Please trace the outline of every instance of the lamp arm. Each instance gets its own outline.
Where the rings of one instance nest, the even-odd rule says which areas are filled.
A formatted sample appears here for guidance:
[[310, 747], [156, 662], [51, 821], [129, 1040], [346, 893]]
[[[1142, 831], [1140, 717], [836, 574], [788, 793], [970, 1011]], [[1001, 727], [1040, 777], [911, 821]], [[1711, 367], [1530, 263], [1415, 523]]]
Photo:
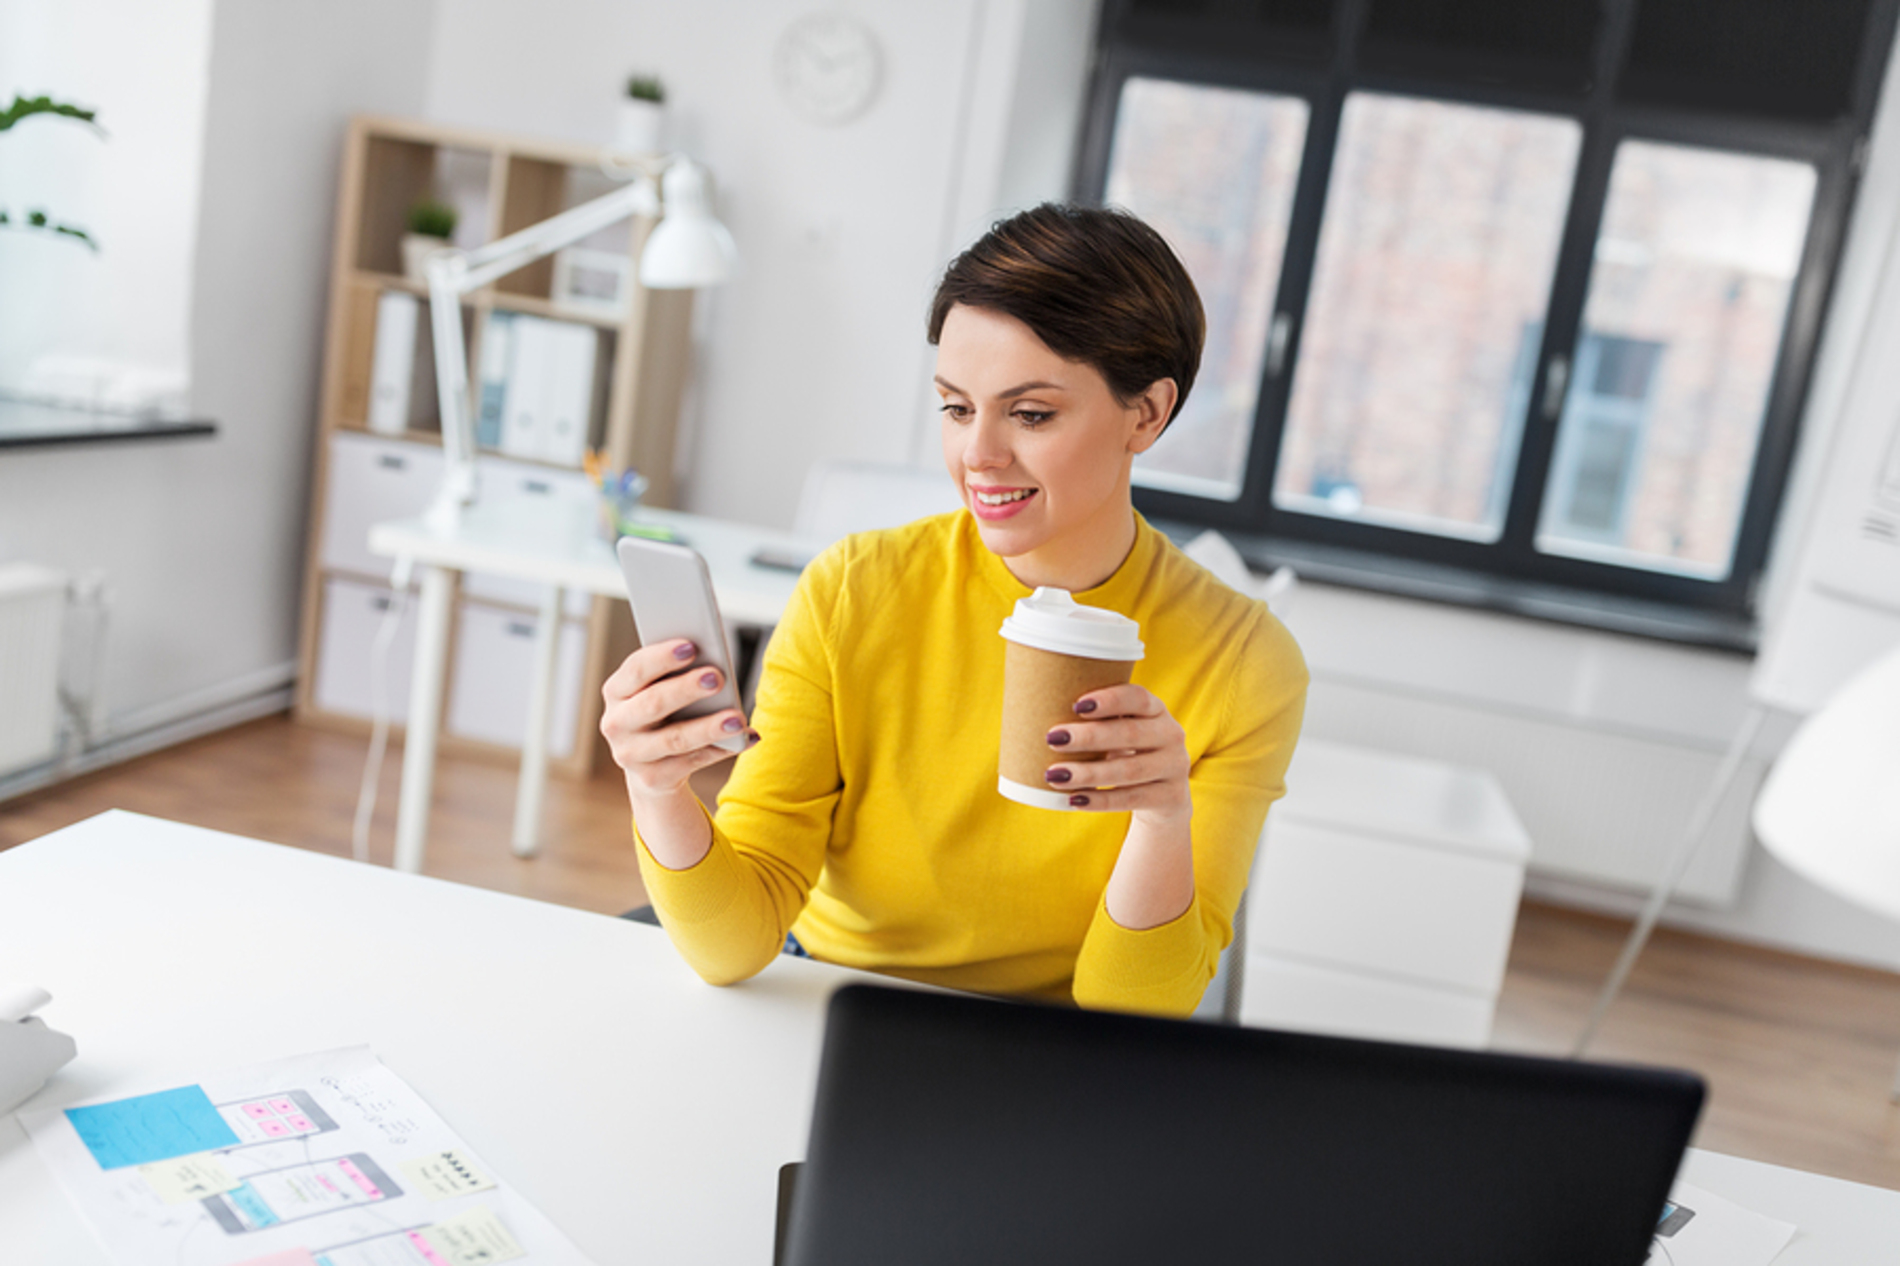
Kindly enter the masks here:
[[651, 176], [644, 175], [598, 198], [461, 255], [465, 272], [459, 283], [462, 293], [480, 288], [530, 262], [581, 239], [624, 218], [635, 215], [654, 216], [661, 211], [659, 196]]
[[630, 215], [658, 215], [661, 205], [651, 177], [643, 173], [638, 179], [596, 199], [471, 251], [442, 250], [429, 257], [427, 271], [438, 401], [445, 460], [443, 479], [426, 517], [440, 529], [447, 530], [475, 495], [475, 437], [468, 404], [467, 357], [460, 312], [460, 297]]

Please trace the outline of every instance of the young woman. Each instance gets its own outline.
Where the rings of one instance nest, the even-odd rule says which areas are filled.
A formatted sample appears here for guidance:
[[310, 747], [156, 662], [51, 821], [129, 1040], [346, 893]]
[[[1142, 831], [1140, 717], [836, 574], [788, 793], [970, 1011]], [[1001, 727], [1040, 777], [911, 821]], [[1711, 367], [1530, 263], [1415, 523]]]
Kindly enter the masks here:
[[[1132, 509], [1131, 461], [1155, 443], [1186, 397], [1197, 369], [1205, 327], [1190, 278], [1158, 233], [1126, 213], [1047, 204], [1002, 222], [949, 265], [930, 309], [945, 465], [963, 496], [963, 510], [840, 541], [810, 565], [768, 647], [751, 730], [736, 711], [671, 723], [671, 713], [718, 688], [716, 671], [679, 672], [695, 650], [675, 641], [635, 651], [605, 684], [602, 730], [627, 778], [642, 875], [657, 912], [683, 956], [706, 980], [726, 984], [755, 974], [786, 946], [822, 959], [945, 986], [1171, 1014], [1194, 1009], [1225, 946], [1268, 805], [1279, 796], [1301, 719], [1308, 674], [1294, 642], [1267, 610], [1199, 569]], [[1018, 805], [996, 791], [1006, 615], [1038, 585], [1136, 619], [1147, 650], [1130, 683], [1077, 698], [1074, 721], [1049, 732], [1049, 787], [1070, 792], [1071, 813]], [[752, 737], [710, 818], [686, 784], [690, 774], [727, 756], [713, 741], [743, 731]], [[1066, 762], [1065, 756], [1102, 752], [1100, 763]]]

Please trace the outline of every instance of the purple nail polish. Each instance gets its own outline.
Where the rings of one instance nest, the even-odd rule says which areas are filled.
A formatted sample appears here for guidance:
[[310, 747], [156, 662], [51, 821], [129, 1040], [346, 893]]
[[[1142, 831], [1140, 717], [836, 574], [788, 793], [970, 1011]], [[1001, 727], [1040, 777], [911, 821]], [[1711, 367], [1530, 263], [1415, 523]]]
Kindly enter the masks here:
[[1050, 768], [1045, 775], [1048, 782], [1059, 784], [1070, 782], [1072, 775], [1071, 771], [1061, 768]]
[[718, 684], [718, 678], [716, 673], [708, 671], [699, 678], [699, 683], [702, 688], [708, 690], [714, 689]]
[[696, 656], [696, 647], [690, 642], [683, 642], [674, 648], [673, 655], [679, 660], [690, 660]]
[[728, 717], [722, 723], [722, 729], [727, 733], [738, 733], [744, 726], [743, 722], [737, 717]]
[[1085, 698], [1074, 704], [1074, 711], [1079, 714], [1088, 714], [1094, 712], [1097, 708], [1097, 701]]
[[761, 741], [761, 735], [756, 731], [749, 731], [748, 734], [749, 745], [755, 745]]
[[1082, 794], [1074, 794], [1069, 799], [1069, 804], [1073, 807], [1086, 807], [1089, 803], [1089, 796]]
[[1071, 740], [1071, 736], [1067, 730], [1058, 729], [1050, 731], [1045, 738], [1049, 745], [1058, 747], [1067, 745]]

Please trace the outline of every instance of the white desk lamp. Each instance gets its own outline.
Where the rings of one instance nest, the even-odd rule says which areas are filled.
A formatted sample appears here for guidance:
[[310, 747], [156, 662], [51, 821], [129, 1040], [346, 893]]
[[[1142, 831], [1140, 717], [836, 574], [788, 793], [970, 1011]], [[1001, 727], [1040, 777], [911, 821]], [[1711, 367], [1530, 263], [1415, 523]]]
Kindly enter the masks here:
[[635, 180], [605, 195], [474, 250], [442, 249], [429, 257], [427, 269], [435, 364], [445, 461], [443, 479], [426, 517], [441, 530], [450, 530], [476, 495], [475, 436], [469, 405], [467, 362], [460, 313], [460, 297], [629, 216], [664, 216], [647, 238], [639, 266], [640, 283], [651, 289], [685, 289], [717, 284], [730, 276], [738, 254], [730, 234], [712, 214], [705, 175], [689, 158], [674, 156], [661, 161], [664, 199], [650, 171], [641, 168]]

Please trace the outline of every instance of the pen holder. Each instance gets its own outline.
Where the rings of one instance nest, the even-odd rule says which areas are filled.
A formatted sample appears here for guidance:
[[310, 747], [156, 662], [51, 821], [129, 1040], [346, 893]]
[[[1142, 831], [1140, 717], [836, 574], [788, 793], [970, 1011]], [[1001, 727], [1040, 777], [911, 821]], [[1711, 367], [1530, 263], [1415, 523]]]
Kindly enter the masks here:
[[47, 1027], [35, 1016], [0, 1024], [0, 1116], [4, 1116], [39, 1090], [51, 1075], [75, 1057], [76, 1046], [72, 1038]]
[[648, 487], [648, 481], [636, 471], [629, 470], [617, 479], [605, 480], [600, 487], [599, 504], [599, 530], [603, 538], [611, 543], [629, 531], [642, 495]]

